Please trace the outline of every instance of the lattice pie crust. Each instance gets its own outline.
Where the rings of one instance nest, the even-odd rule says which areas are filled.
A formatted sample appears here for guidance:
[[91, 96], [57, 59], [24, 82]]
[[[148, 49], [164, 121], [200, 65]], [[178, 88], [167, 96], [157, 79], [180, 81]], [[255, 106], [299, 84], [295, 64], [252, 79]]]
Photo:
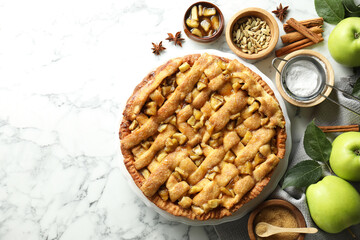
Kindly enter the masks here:
[[271, 89], [259, 76], [236, 60], [231, 60], [206, 54], [195, 54], [173, 59], [149, 74], [136, 88], [127, 103], [120, 129], [121, 148], [125, 165], [137, 186], [141, 189], [144, 195], [159, 207], [177, 216], [183, 216], [193, 219], [203, 220], [222, 217], [230, 215], [259, 194], [269, 181], [273, 170], [284, 156], [286, 135], [285, 130], [285, 121], [280, 107]]

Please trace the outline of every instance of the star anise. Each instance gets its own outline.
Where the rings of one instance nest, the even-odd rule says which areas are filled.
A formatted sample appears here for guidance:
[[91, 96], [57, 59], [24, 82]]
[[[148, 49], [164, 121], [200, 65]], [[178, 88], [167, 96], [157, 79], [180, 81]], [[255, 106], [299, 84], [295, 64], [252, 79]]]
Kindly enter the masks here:
[[162, 46], [162, 41], [158, 44], [152, 43], [153, 47], [154, 48], [150, 48], [152, 49], [154, 54], [159, 55], [161, 51], [165, 50], [166, 48]]
[[277, 6], [277, 10], [272, 11], [272, 14], [273, 12], [276, 16], [277, 17], [278, 17], [280, 21], [284, 21], [282, 20], [286, 17], [287, 11], [287, 10], [289, 6], [287, 6], [283, 8], [281, 2], [278, 8]]
[[181, 31], [180, 31], [176, 33], [175, 36], [173, 34], [169, 33], [167, 33], [169, 37], [165, 39], [168, 40], [170, 41], [168, 42], [174, 41], [175, 45], [180, 45], [178, 46], [182, 47], [182, 45], [181, 41], [185, 40], [182, 38], [180, 38], [181, 34]]

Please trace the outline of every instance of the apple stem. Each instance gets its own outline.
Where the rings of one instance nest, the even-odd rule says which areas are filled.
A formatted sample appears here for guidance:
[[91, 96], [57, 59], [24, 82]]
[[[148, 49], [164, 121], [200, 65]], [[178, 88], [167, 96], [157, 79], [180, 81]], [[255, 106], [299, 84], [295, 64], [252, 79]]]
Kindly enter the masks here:
[[359, 32], [355, 32], [354, 36], [356, 40], [357, 39], [360, 38], [360, 33]]
[[327, 162], [325, 164], [328, 169], [329, 170], [332, 175], [333, 173], [333, 172], [331, 168]]
[[347, 228], [348, 231], [354, 240], [355, 239], [357, 238], [355, 234], [352, 232], [350, 228]]

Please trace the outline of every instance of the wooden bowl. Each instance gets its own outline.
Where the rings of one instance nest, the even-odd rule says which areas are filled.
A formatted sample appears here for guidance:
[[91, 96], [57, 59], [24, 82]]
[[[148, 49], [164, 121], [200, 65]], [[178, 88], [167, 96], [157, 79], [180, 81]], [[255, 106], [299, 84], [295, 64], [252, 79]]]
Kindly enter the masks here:
[[[327, 77], [326, 78], [326, 83], [333, 87], [334, 83], [334, 72], [332, 67], [329, 61], [321, 54], [313, 50], [303, 49], [304, 50], [299, 50], [286, 55], [284, 59], [287, 60], [300, 55], [307, 55], [312, 56], [317, 58], [324, 63], [326, 69], [325, 69]], [[311, 107], [319, 104], [325, 100], [326, 98], [320, 95], [310, 101], [306, 102], [297, 101], [289, 96], [283, 88], [281, 81], [281, 76], [279, 72], [276, 72], [276, 86], [282, 97], [288, 102], [296, 106], [303, 107]], [[323, 90], [322, 94], [327, 97], [331, 94], [332, 88], [325, 86], [324, 90]], [[281, 72], [286, 62], [282, 61], [281, 62], [276, 69]]]
[[[221, 11], [217, 6], [212, 3], [203, 1], [201, 1], [193, 4], [187, 9], [184, 15], [183, 24], [184, 31], [187, 36], [191, 39], [198, 42], [203, 43], [209, 43], [214, 41], [218, 39], [221, 35], [224, 29], [225, 22], [224, 17]], [[191, 33], [191, 28], [187, 26], [186, 21], [186, 20], [189, 16], [191, 12], [192, 7], [196, 5], [201, 5], [208, 8], [215, 8], [218, 14], [219, 18], [220, 24], [219, 28], [217, 32], [211, 36], [209, 36], [199, 37]]]
[[[252, 60], [256, 60], [261, 59], [265, 57], [271, 53], [274, 49], [278, 41], [279, 37], [279, 30], [278, 25], [274, 17], [267, 11], [260, 8], [247, 8], [238, 12], [232, 17], [228, 23], [225, 31], [226, 39], [228, 45], [233, 52], [238, 56], [245, 59]], [[271, 33], [271, 39], [268, 47], [265, 49], [255, 54], [250, 54], [242, 52], [239, 47], [236, 46], [232, 39], [233, 39], [232, 34], [234, 26], [239, 19], [244, 18], [251, 17], [251, 16], [260, 18], [265, 21], [269, 26]]]
[[[251, 240], [256, 240], [256, 236], [254, 222], [255, 218], [260, 211], [267, 207], [272, 206], [276, 206], [283, 207], [289, 210], [295, 217], [297, 221], [298, 227], [306, 227], [306, 223], [303, 215], [295, 206], [288, 202], [284, 200], [278, 199], [273, 199], [264, 202], [258, 206], [255, 210], [252, 211], [248, 220], [248, 232], [250, 239]], [[297, 240], [303, 240], [304, 238], [304, 234], [299, 234], [299, 236]]]

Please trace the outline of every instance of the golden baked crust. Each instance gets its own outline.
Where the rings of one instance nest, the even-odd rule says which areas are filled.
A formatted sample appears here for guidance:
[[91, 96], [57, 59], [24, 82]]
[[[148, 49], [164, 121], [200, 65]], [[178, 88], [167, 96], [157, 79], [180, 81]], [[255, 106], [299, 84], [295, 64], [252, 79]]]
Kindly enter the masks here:
[[259, 194], [268, 183], [274, 169], [285, 153], [285, 142], [286, 138], [284, 117], [272, 90], [259, 76], [237, 61], [206, 54], [195, 54], [172, 59], [149, 74], [144, 79], [136, 88], [127, 102], [119, 132], [125, 165], [137, 186], [143, 191], [144, 195], [162, 209], [174, 215], [200, 220], [215, 219], [230, 215]]

